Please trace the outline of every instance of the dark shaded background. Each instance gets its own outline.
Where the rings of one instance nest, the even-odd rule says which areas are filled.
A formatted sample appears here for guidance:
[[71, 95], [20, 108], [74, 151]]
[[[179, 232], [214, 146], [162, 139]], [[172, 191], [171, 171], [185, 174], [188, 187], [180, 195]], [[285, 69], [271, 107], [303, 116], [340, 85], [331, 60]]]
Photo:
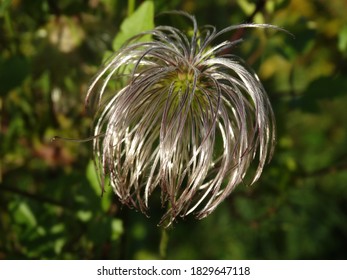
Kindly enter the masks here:
[[[143, 1], [99, 0], [52, 1], [48, 0], [2, 0], [0, 4], [0, 86], [1, 98], [0, 259], [148, 259], [159, 258], [160, 230], [156, 225], [162, 213], [159, 202], [153, 201], [150, 219], [130, 209], [120, 207], [110, 188], [102, 199], [91, 161], [91, 144], [49, 140], [55, 135], [76, 138], [84, 138], [90, 135], [91, 120], [84, 108], [83, 102], [88, 84], [100, 65], [105, 54], [112, 49], [112, 43], [121, 23]], [[347, 229], [347, 64], [347, 23], [346, 18], [347, 2], [338, 0], [325, 1], [277, 0], [250, 1], [214, 0], [197, 1], [191, 0], [155, 1], [155, 13], [176, 9], [195, 14], [200, 24], [211, 24], [220, 28], [243, 22], [269, 23], [283, 27], [295, 35], [295, 39], [282, 32], [249, 31], [229, 35], [245, 37], [245, 42], [234, 51], [243, 56], [259, 75], [269, 95], [275, 111], [278, 129], [278, 141], [274, 157], [255, 186], [241, 186], [213, 213], [200, 222], [189, 217], [176, 223], [168, 233], [166, 257], [170, 259], [346, 259]]]

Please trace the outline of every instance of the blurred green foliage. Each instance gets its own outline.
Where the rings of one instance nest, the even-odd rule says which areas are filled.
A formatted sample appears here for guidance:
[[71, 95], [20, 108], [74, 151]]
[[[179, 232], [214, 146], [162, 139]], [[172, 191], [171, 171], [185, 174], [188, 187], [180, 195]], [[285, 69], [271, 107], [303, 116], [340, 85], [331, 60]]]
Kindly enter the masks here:
[[[0, 5], [0, 99], [1, 119], [0, 259], [147, 259], [160, 258], [160, 230], [156, 225], [162, 211], [159, 203], [152, 204], [150, 218], [121, 206], [109, 187], [101, 199], [101, 193], [91, 161], [91, 144], [59, 141], [51, 142], [53, 135], [84, 139], [90, 135], [91, 120], [84, 108], [84, 99], [87, 87], [106, 54], [136, 32], [152, 27], [153, 15], [168, 10], [182, 10], [195, 14], [200, 24], [211, 24], [220, 28], [246, 21], [279, 25], [294, 34], [295, 39], [281, 32], [265, 31], [250, 31], [244, 34], [245, 42], [234, 51], [245, 58], [259, 74], [274, 106], [278, 129], [278, 142], [275, 155], [255, 187], [241, 186], [212, 214], [199, 222], [190, 217], [176, 223], [168, 232], [166, 257], [170, 259], [345, 259], [347, 238], [347, 75], [347, 39], [346, 2], [337, 0], [324, 1], [278, 0], [209, 0], [203, 1], [183, 0], [146, 2], [142, 8], [138, 8], [143, 1], [99, 0], [82, 1], [20, 0], [1, 0]], [[171, 17], [154, 18], [162, 23], [170, 23]]]

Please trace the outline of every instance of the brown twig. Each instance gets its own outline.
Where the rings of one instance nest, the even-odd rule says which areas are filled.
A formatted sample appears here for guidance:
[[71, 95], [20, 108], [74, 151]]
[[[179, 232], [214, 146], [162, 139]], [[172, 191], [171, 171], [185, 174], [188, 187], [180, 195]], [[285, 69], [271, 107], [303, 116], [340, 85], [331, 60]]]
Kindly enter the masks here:
[[69, 208], [67, 204], [60, 202], [44, 196], [37, 194], [32, 193], [18, 189], [19, 188], [2, 186], [0, 188], [0, 192], [2, 191], [11, 193], [26, 197], [37, 201], [42, 203], [46, 203], [60, 207], [67, 208]]

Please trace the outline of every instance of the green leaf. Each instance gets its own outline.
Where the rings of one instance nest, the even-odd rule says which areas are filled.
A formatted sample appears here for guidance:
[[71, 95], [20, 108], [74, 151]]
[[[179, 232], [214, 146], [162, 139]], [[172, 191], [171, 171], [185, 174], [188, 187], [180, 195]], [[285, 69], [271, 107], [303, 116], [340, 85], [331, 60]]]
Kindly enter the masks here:
[[19, 206], [16, 213], [16, 220], [19, 224], [20, 223], [26, 224], [32, 227], [36, 226], [37, 225], [37, 221], [33, 212], [32, 211], [32, 210], [26, 202], [21, 202], [19, 205]]
[[11, 0], [4, 0], [0, 2], [0, 17], [3, 17], [5, 13], [9, 8], [11, 3]]
[[57, 239], [54, 243], [54, 250], [56, 254], [60, 254], [62, 250], [64, 245], [65, 245], [66, 241], [64, 238], [61, 238]]
[[101, 187], [95, 167], [93, 161], [89, 161], [86, 171], [86, 176], [90, 184], [95, 192], [97, 196], [100, 196], [102, 191]]
[[92, 212], [90, 211], [78, 210], [76, 216], [83, 222], [88, 222], [92, 217]]
[[118, 240], [120, 236], [124, 233], [124, 229], [122, 220], [118, 219], [113, 219], [111, 223], [112, 235], [112, 240]]
[[[136, 11], [125, 19], [121, 24], [120, 31], [115, 38], [113, 42], [113, 49], [116, 51], [123, 45], [125, 41], [134, 36], [142, 32], [150, 30], [154, 28], [154, 5], [152, 1], [146, 1], [142, 3]], [[141, 41], [145, 40], [149, 40], [150, 36], [144, 36]]]
[[347, 49], [347, 25], [345, 25], [341, 30], [339, 33], [338, 42], [338, 46], [339, 50], [343, 53], [346, 53]]
[[[89, 161], [89, 162], [86, 169], [86, 175], [87, 179], [89, 182], [97, 197], [101, 198], [100, 197], [102, 194], [102, 190], [100, 181], [99, 181], [97, 172], [94, 165], [93, 161]], [[113, 192], [111, 191], [106, 190], [101, 199], [101, 206], [104, 211], [108, 210], [112, 202], [112, 198]], [[78, 217], [82, 220], [86, 221], [90, 219], [91, 217], [86, 213], [79, 213]], [[109, 185], [109, 180], [110, 179], [106, 178], [105, 179], [104, 185], [105, 187]]]

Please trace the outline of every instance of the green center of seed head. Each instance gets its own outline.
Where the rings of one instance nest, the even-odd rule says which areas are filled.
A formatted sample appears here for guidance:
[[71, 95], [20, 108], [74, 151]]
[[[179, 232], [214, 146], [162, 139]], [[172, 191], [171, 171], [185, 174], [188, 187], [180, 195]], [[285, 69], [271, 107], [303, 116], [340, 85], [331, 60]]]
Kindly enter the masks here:
[[184, 89], [188, 86], [193, 83], [194, 78], [194, 74], [193, 70], [187, 67], [183, 67], [182, 69], [178, 70], [177, 75], [176, 81], [176, 86], [179, 88]]

